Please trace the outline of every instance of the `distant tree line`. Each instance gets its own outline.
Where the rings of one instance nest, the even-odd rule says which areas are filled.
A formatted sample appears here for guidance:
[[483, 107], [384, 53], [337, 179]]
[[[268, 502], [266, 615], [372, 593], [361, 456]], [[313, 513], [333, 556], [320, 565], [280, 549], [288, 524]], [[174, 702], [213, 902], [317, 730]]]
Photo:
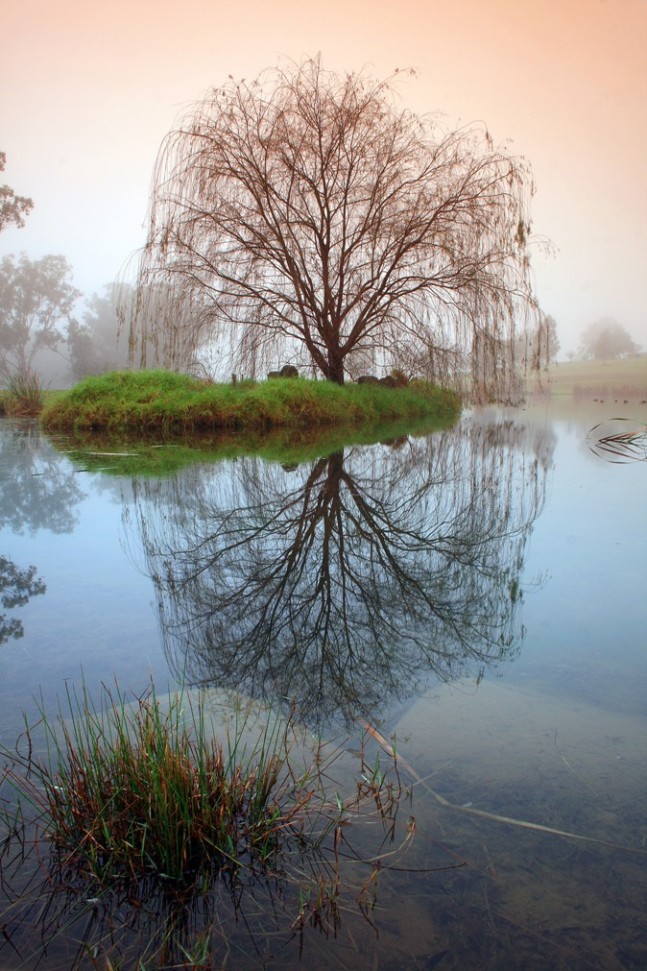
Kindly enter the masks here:
[[113, 286], [107, 286], [101, 295], [95, 294], [86, 302], [86, 306], [79, 316], [78, 307], [82, 294], [70, 281], [72, 269], [63, 256], [50, 255], [34, 260], [23, 254], [19, 257], [9, 255], [0, 260], [0, 378], [6, 384], [12, 375], [36, 372], [43, 374], [53, 370], [52, 361], [58, 361], [58, 371], [69, 372], [69, 379], [79, 380], [86, 376], [128, 366], [127, 341], [118, 341], [119, 324]]
[[[71, 282], [72, 268], [63, 256], [51, 254], [34, 260], [23, 253], [19, 256], [7, 255], [0, 260], [0, 384], [8, 384], [15, 375], [25, 376], [48, 371], [47, 358], [57, 357], [74, 381], [106, 370], [126, 367], [128, 363], [126, 342], [118, 342], [119, 325], [113, 286], [107, 286], [103, 295], [94, 294], [87, 302], [85, 310], [79, 319], [77, 315], [81, 293]], [[0, 232], [10, 226], [22, 228], [33, 207], [31, 198], [19, 195], [9, 185], [0, 185]], [[7, 155], [0, 151], [0, 172], [4, 171]]]

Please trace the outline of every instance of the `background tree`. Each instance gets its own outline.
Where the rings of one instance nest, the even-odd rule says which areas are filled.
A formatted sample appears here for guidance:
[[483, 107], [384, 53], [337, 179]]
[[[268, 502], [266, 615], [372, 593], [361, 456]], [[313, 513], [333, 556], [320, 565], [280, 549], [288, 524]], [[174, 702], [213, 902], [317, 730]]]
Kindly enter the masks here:
[[68, 280], [71, 268], [62, 256], [50, 255], [34, 261], [23, 254], [18, 260], [10, 254], [0, 261], [0, 372], [25, 374], [31, 372], [34, 357], [39, 350], [46, 348], [56, 349], [65, 338], [63, 325], [70, 326], [74, 305], [80, 294]]
[[557, 324], [554, 317], [540, 313], [534, 326], [527, 328], [525, 333], [517, 337], [512, 353], [513, 358], [521, 365], [524, 372], [533, 371], [537, 372], [555, 362], [560, 348], [560, 343], [557, 331]]
[[536, 370], [543, 366], [547, 366], [556, 361], [561, 346], [557, 331], [557, 321], [550, 315], [542, 315], [533, 334], [527, 351], [531, 356], [530, 367]]
[[634, 342], [627, 330], [611, 317], [604, 317], [590, 324], [583, 332], [580, 338], [580, 351], [582, 357], [598, 360], [609, 360], [625, 356], [630, 356], [637, 353], [639, 349], [638, 345]]
[[[0, 186], [0, 232], [10, 224], [14, 224], [18, 227], [23, 227], [25, 218], [33, 207], [33, 203], [31, 199], [26, 197], [17, 196], [12, 188], [6, 184]], [[3, 172], [6, 164], [6, 154], [0, 151], [0, 172]]]
[[[495, 149], [487, 131], [477, 126], [444, 133], [434, 118], [417, 116], [397, 106], [391, 83], [352, 74], [340, 76], [324, 71], [317, 59], [263, 74], [254, 82], [230, 83], [209, 93], [182, 125], [165, 139], [158, 157], [147, 239], [139, 264], [140, 295], [130, 333], [133, 351], [150, 334], [160, 347], [183, 347], [174, 363], [183, 366], [211, 341], [228, 364], [258, 371], [280, 360], [308, 363], [330, 380], [342, 383], [357, 357], [390, 368], [411, 345], [432, 348], [436, 359], [456, 360], [456, 347], [472, 371], [478, 392], [503, 395], [513, 366], [509, 355], [521, 321], [534, 309], [528, 271], [530, 173], [526, 162]], [[162, 284], [169, 292], [165, 313], [148, 313], [146, 294]]]
[[[114, 285], [106, 285], [103, 295], [95, 294], [89, 300], [81, 322], [74, 320], [70, 322], [68, 333], [68, 345], [72, 370], [75, 378], [79, 380], [86, 376], [127, 367], [128, 361], [128, 349], [126, 340], [119, 341], [120, 323], [118, 319]], [[127, 295], [123, 291], [122, 300]]]

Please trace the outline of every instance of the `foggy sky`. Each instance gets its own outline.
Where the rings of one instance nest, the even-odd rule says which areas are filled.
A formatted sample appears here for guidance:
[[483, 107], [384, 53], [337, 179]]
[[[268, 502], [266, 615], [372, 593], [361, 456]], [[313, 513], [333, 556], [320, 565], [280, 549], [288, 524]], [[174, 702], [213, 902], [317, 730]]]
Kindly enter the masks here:
[[647, 350], [647, 317], [643, 294], [647, 248], [647, 56], [647, 0], [288, 0], [154, 0], [56, 0], [3, 0], [0, 46], [0, 149], [7, 153], [7, 167], [1, 179], [36, 203], [24, 230], [7, 230], [0, 237], [0, 254], [25, 251], [33, 258], [61, 252], [74, 267], [74, 283], [88, 295], [116, 278], [128, 256], [142, 244], [151, 175], [159, 144], [181, 113], [208, 89], [233, 77], [250, 79], [284, 57], [322, 56], [324, 68], [342, 71], [367, 68], [379, 79], [390, 75], [395, 68], [414, 67], [416, 78], [397, 81], [403, 105], [421, 113], [442, 111], [448, 128], [482, 119], [498, 145], [509, 141], [511, 150], [530, 159], [538, 188], [533, 203], [533, 232], [552, 240], [556, 253], [547, 257], [539, 245], [532, 247], [536, 286], [542, 308], [556, 318], [563, 351], [575, 348], [581, 329], [599, 316], [614, 315]]

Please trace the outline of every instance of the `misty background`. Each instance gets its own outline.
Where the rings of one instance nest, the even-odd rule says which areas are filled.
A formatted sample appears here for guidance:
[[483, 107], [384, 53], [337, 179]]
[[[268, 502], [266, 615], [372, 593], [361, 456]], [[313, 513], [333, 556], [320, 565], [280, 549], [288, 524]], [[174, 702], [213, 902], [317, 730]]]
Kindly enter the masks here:
[[129, 257], [142, 245], [152, 171], [159, 145], [176, 120], [208, 88], [233, 78], [252, 78], [285, 57], [297, 60], [320, 53], [324, 67], [340, 72], [366, 70], [383, 79], [397, 68], [414, 68], [416, 75], [396, 81], [403, 105], [419, 113], [444, 112], [448, 130], [478, 120], [486, 123], [494, 141], [529, 159], [534, 175], [532, 266], [540, 305], [556, 322], [562, 358], [576, 351], [584, 328], [600, 318], [614, 318], [644, 350], [647, 345], [647, 320], [642, 293], [647, 242], [647, 183], [644, 177], [647, 131], [644, 97], [647, 90], [647, 4], [642, 0], [534, 0], [521, 4], [513, 0], [404, 0], [399, 4], [336, 0], [325, 5], [293, 0], [245, 0], [234, 6], [190, 0], [184, 3], [116, 0], [110, 7], [74, 0], [52, 4], [46, 0], [5, 0], [0, 48], [3, 80], [0, 108], [0, 149], [7, 154], [6, 169], [0, 179], [35, 203], [23, 229], [9, 228], [0, 235], [0, 257], [24, 252], [31, 260], [58, 253], [71, 264], [73, 285], [81, 292], [78, 320], [108, 295], [107, 285], [127, 271]]

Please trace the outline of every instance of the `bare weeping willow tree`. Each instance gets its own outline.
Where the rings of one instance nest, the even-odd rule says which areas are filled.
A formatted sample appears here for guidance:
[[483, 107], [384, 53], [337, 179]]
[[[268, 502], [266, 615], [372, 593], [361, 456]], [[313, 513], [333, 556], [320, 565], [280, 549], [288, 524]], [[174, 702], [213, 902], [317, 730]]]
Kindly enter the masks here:
[[530, 173], [525, 161], [495, 149], [487, 131], [476, 126], [443, 134], [438, 121], [398, 108], [391, 81], [378, 82], [357, 73], [340, 76], [323, 70], [318, 59], [263, 73], [253, 82], [231, 82], [210, 92], [165, 140], [157, 160], [146, 244], [140, 255], [137, 298], [130, 323], [130, 347], [135, 356], [153, 343], [162, 362], [185, 368], [207, 348], [215, 348], [220, 365], [253, 375], [285, 361], [310, 365], [313, 371], [338, 384], [368, 367], [401, 365], [446, 381], [466, 374], [478, 396], [507, 397], [516, 370], [525, 327], [540, 320], [531, 291], [528, 256]]

